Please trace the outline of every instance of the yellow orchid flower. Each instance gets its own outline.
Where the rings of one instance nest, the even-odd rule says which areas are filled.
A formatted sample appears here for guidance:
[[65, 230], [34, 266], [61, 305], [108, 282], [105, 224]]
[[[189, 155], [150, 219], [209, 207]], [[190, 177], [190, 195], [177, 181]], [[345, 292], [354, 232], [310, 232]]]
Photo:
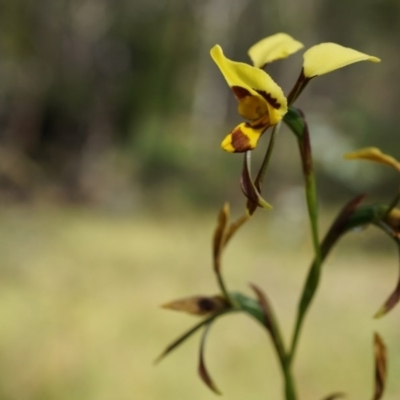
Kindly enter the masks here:
[[382, 152], [379, 148], [373, 147], [367, 147], [350, 153], [346, 153], [343, 157], [348, 160], [361, 159], [377, 162], [391, 167], [395, 169], [400, 173], [400, 162], [393, 157]]
[[284, 33], [279, 33], [263, 39], [251, 47], [248, 52], [254, 66], [243, 63], [232, 61], [225, 57], [220, 45], [215, 45], [211, 50], [211, 56], [219, 68], [238, 101], [238, 113], [249, 122], [244, 122], [235, 127], [225, 138], [221, 143], [221, 147], [228, 152], [243, 152], [254, 149], [257, 145], [259, 139], [266, 129], [282, 120], [288, 109], [288, 103], [292, 104], [312, 78], [360, 61], [380, 62], [380, 59], [334, 43], [322, 43], [312, 47], [305, 52], [302, 73], [289, 95], [287, 100], [282, 90], [265, 71], [260, 68], [271, 62], [288, 56], [302, 48], [303, 44]]
[[223, 149], [229, 152], [244, 152], [255, 148], [259, 139], [264, 131], [270, 126], [279, 123], [287, 111], [287, 101], [282, 90], [265, 71], [247, 64], [232, 61], [225, 57], [221, 48], [219, 45], [215, 45], [210, 52], [213, 59], [219, 68], [228, 84], [232, 90], [239, 103], [238, 110], [239, 114], [249, 121], [238, 125], [223, 141], [221, 145]]
[[310, 79], [317, 76], [325, 74], [357, 62], [364, 61], [380, 62], [379, 58], [365, 54], [350, 48], [333, 43], [322, 43], [308, 49], [303, 56], [304, 61], [303, 66], [303, 72], [305, 77]]

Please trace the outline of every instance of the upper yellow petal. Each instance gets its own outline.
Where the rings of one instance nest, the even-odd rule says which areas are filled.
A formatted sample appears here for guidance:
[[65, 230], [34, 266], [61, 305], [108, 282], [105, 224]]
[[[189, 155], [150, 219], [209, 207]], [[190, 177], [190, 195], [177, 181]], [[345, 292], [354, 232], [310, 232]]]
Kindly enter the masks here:
[[249, 49], [248, 54], [253, 63], [254, 66], [261, 69], [264, 65], [279, 59], [285, 58], [304, 47], [302, 43], [294, 39], [290, 35], [283, 33], [278, 33], [276, 34], [265, 38], [256, 43]]
[[265, 71], [247, 64], [232, 61], [225, 57], [220, 46], [216, 45], [211, 50], [211, 55], [224, 77], [228, 84], [233, 90], [236, 97], [241, 100], [248, 96], [257, 96], [267, 107], [271, 124], [275, 124], [279, 122], [287, 112], [287, 101], [282, 90]]
[[382, 152], [379, 148], [373, 147], [366, 147], [368, 148], [363, 148], [357, 151], [345, 154], [344, 157], [346, 159], [363, 159], [373, 161], [390, 166], [400, 172], [400, 163], [393, 157]]
[[303, 56], [304, 58], [303, 68], [304, 74], [307, 78], [312, 78], [360, 61], [365, 61], [380, 62], [379, 58], [362, 53], [353, 49], [349, 48], [333, 43], [322, 43], [312, 47], [305, 52]]

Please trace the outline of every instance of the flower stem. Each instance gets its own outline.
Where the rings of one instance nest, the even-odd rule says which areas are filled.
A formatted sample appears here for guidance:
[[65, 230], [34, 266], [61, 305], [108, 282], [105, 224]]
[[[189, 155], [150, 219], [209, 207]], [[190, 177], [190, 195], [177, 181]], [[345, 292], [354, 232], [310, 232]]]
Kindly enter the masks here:
[[285, 396], [286, 400], [296, 400], [297, 398], [297, 394], [296, 394], [294, 382], [289, 363], [287, 363], [285, 368], [284, 368], [285, 388]]
[[306, 87], [310, 80], [310, 78], [305, 77], [303, 69], [302, 69], [300, 74], [296, 82], [288, 96], [287, 101], [288, 99], [288, 104], [289, 106], [293, 104], [304, 89]]
[[315, 256], [315, 260], [310, 269], [304, 286], [301, 298], [299, 303], [297, 316], [289, 354], [289, 365], [293, 360], [304, 319], [315, 293], [319, 283], [320, 277], [322, 260], [318, 229], [318, 204], [315, 177], [312, 164], [312, 157], [310, 140], [308, 130], [305, 130], [303, 137], [299, 139], [299, 145], [303, 166], [303, 171], [305, 182], [306, 197], [312, 235], [312, 239]]

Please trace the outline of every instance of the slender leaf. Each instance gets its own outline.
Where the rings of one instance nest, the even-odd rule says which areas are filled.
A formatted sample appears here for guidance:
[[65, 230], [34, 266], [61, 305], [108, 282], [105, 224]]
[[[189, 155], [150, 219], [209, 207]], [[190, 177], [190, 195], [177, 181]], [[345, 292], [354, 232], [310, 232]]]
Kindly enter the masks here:
[[229, 204], [225, 203], [220, 212], [218, 216], [217, 224], [216, 228], [214, 232], [213, 243], [213, 264], [215, 272], [219, 272], [220, 268], [220, 262], [221, 254], [224, 244], [225, 236], [227, 228], [229, 221], [229, 215], [230, 213], [229, 208]]
[[239, 228], [246, 222], [250, 219], [250, 215], [249, 214], [245, 214], [237, 219], [237, 220], [231, 223], [226, 233], [225, 237], [224, 246], [226, 246], [230, 240]]
[[[374, 316], [375, 318], [379, 318], [385, 315], [397, 305], [400, 299], [400, 272], [399, 272], [396, 286], [394, 290], [382, 306]], [[392, 237], [395, 241], [396, 242], [399, 254], [399, 262], [400, 260], [400, 240], [396, 237]]]
[[270, 333], [271, 337], [280, 359], [283, 364], [286, 356], [281, 335], [279, 329], [276, 319], [273, 312], [266, 295], [258, 286], [254, 284], [250, 284], [256, 295], [264, 316], [264, 324]]
[[[188, 331], [183, 334], [183, 335], [179, 337], [169, 345], [167, 347], [160, 355], [155, 361], [155, 363], [157, 363], [161, 361], [161, 360], [185, 341], [203, 326], [211, 322], [217, 315], [213, 315], [197, 324]], [[220, 315], [223, 313], [219, 314]]]
[[238, 292], [230, 292], [230, 296], [234, 299], [240, 310], [242, 310], [258, 321], [261, 325], [265, 326], [265, 319], [264, 312], [260, 305], [258, 301], [243, 294]]
[[200, 377], [205, 384], [215, 393], [220, 395], [222, 394], [217, 387], [210, 375], [206, 366], [204, 355], [205, 349], [205, 345], [208, 334], [212, 324], [211, 320], [206, 326], [201, 339], [200, 348], [199, 360], [198, 371]]
[[375, 369], [375, 388], [373, 400], [381, 400], [385, 387], [387, 367], [387, 357], [386, 346], [381, 338], [378, 333], [375, 333], [374, 338], [374, 347]]

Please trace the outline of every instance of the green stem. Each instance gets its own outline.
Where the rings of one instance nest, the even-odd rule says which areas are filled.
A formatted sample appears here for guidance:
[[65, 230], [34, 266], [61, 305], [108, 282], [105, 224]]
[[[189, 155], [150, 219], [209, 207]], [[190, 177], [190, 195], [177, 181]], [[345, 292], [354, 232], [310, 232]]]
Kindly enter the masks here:
[[303, 290], [300, 302], [290, 349], [289, 354], [289, 365], [293, 360], [297, 346], [299, 337], [305, 316], [317, 289], [319, 283], [322, 263], [321, 249], [319, 244], [318, 221], [318, 205], [316, 187], [315, 177], [312, 164], [312, 159], [311, 148], [308, 131], [306, 130], [302, 138], [299, 138], [299, 144], [303, 167], [303, 172], [305, 180], [306, 197], [312, 235], [312, 239], [315, 256], [315, 261], [309, 271]]
[[288, 362], [284, 370], [285, 386], [285, 394], [286, 400], [296, 400], [297, 398], [296, 389], [295, 391], [295, 386], [289, 363]]
[[220, 289], [223, 295], [230, 305], [234, 308], [238, 308], [238, 306], [236, 302], [231, 296], [227, 289], [221, 273], [219, 269], [216, 273], [217, 281]]
[[279, 324], [272, 307], [264, 294], [255, 285], [251, 285], [258, 297], [258, 301], [248, 297], [240, 293], [232, 293], [231, 297], [238, 303], [240, 308], [258, 321], [267, 331], [270, 334], [279, 362], [281, 368], [284, 381], [285, 399], [288, 400], [296, 400], [297, 398], [294, 380], [292, 374], [290, 362], [283, 340], [280, 329]]

